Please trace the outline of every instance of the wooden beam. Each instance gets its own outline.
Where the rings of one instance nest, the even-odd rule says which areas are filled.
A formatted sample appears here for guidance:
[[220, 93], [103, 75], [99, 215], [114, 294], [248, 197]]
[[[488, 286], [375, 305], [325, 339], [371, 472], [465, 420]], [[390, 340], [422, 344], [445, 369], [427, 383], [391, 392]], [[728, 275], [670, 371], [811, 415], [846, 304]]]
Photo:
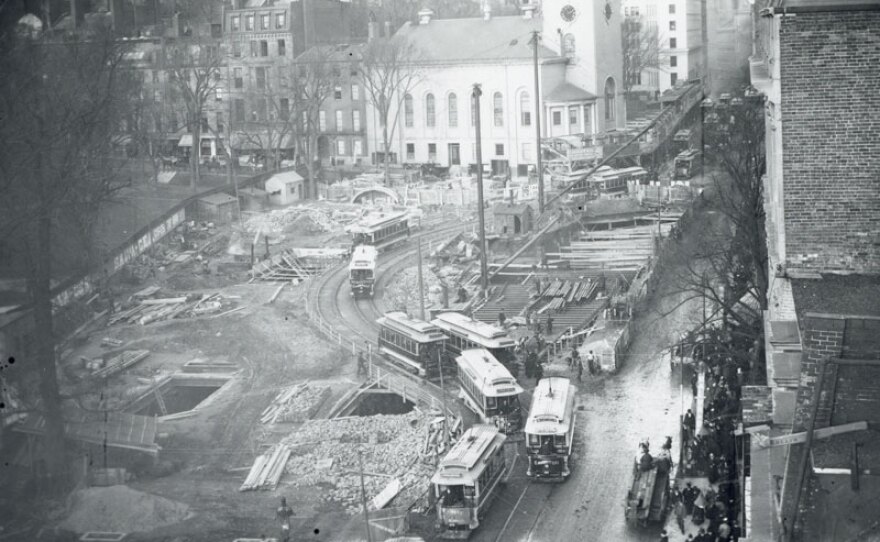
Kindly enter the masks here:
[[[827, 438], [839, 434], [867, 430], [869, 424], [865, 421], [859, 421], [840, 425], [817, 429], [813, 431], [813, 438]], [[803, 443], [806, 442], [808, 432], [800, 432], [777, 437], [773, 437], [768, 440], [766, 446], [761, 447], [772, 447]]]

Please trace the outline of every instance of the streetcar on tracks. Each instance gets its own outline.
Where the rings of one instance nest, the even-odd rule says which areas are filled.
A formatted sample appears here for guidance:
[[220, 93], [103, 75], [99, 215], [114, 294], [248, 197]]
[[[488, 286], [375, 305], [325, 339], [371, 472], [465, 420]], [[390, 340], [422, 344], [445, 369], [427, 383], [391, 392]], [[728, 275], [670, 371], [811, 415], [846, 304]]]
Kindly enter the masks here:
[[410, 212], [396, 212], [374, 215], [367, 215], [357, 222], [346, 227], [346, 231], [352, 235], [353, 246], [364, 245], [371, 245], [381, 252], [409, 239], [410, 231], [409, 224]]
[[445, 312], [437, 315], [431, 322], [445, 332], [449, 337], [446, 348], [451, 356], [459, 356], [464, 350], [479, 348], [486, 349], [516, 377], [519, 373], [519, 365], [515, 352], [516, 343], [505, 330], [493, 325], [476, 320], [457, 312]]
[[462, 352], [456, 359], [458, 367], [458, 378], [461, 389], [460, 395], [466, 406], [478, 416], [482, 422], [496, 426], [502, 433], [509, 434], [520, 431], [522, 427], [522, 409], [519, 398], [524, 390], [506, 368], [485, 349], [470, 349]]
[[498, 493], [507, 473], [507, 468], [504, 449], [505, 435], [492, 425], [477, 424], [468, 429], [441, 460], [431, 480], [432, 489], [436, 498], [436, 526], [440, 537], [446, 539], [467, 539], [473, 531], [477, 529]]
[[702, 173], [703, 166], [703, 154], [698, 150], [692, 149], [679, 153], [674, 160], [674, 180], [686, 180]]
[[574, 406], [577, 389], [567, 377], [548, 377], [540, 380], [533, 392], [531, 406], [524, 430], [528, 465], [526, 475], [530, 478], [563, 481], [570, 475], [571, 469], [570, 461], [574, 437], [576, 412]]
[[632, 181], [642, 184], [647, 184], [649, 179], [648, 171], [640, 167], [633, 167], [618, 169], [614, 169], [607, 166], [602, 166], [591, 175], [583, 177], [575, 181], [574, 187], [566, 194], [566, 200], [572, 202], [593, 200], [602, 197], [626, 195], [628, 189], [628, 183]]
[[362, 297], [372, 297], [374, 293], [376, 263], [378, 254], [375, 247], [368, 245], [359, 245], [354, 248], [349, 266], [349, 274], [351, 293], [355, 298]]
[[430, 379], [439, 377], [441, 369], [444, 374], [454, 375], [454, 368], [445, 352], [445, 347], [448, 337], [441, 329], [431, 323], [410, 317], [403, 311], [391, 311], [376, 320], [380, 328], [378, 342], [380, 352], [393, 363], [414, 374]]

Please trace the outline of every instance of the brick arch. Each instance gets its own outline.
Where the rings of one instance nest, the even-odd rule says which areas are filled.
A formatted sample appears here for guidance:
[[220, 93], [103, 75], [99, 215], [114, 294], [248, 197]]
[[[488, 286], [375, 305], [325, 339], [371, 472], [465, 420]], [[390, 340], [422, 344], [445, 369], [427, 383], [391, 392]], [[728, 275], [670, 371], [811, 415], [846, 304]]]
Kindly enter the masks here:
[[367, 188], [357, 192], [351, 197], [351, 203], [357, 203], [363, 196], [374, 192], [383, 194], [391, 198], [395, 204], [398, 203], [400, 198], [398, 194], [389, 188], [378, 186]]

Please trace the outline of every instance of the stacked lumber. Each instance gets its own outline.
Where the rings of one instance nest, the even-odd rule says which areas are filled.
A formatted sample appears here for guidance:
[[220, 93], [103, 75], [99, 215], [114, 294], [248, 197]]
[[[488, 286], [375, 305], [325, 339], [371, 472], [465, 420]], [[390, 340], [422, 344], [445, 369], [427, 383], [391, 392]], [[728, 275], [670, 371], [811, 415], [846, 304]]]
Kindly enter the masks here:
[[91, 375], [101, 378], [106, 378], [125, 369], [130, 367], [148, 357], [151, 351], [147, 350], [132, 350], [130, 351], [125, 351], [109, 359], [103, 367], [94, 371]]
[[267, 259], [256, 263], [252, 270], [252, 277], [251, 281], [255, 280], [266, 281], [283, 281], [288, 282], [294, 280], [303, 280], [313, 275], [308, 268], [310, 266], [304, 266], [302, 261], [296, 257], [291, 249], [287, 249]]
[[232, 304], [218, 293], [206, 294], [197, 299], [192, 296], [183, 296], [171, 298], [147, 299], [141, 299], [138, 305], [118, 313], [109, 319], [108, 325], [114, 325], [120, 323], [146, 325], [155, 322], [177, 318], [183, 316], [200, 316], [210, 314], [215, 314], [225, 308], [229, 309]]
[[265, 453], [257, 457], [239, 491], [244, 491], [260, 489], [266, 489], [273, 490], [277, 487], [291, 453], [290, 448], [284, 445], [276, 445]]

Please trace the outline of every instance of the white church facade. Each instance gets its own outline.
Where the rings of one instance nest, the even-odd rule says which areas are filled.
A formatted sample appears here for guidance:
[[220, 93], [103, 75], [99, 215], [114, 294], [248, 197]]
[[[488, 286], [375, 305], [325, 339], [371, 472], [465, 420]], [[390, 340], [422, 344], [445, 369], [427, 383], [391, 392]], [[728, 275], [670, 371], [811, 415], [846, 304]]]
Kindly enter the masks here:
[[[541, 137], [585, 137], [625, 128], [625, 105], [622, 95], [622, 60], [619, 0], [545, 0], [538, 4], [524, 5], [520, 16], [495, 17], [486, 10], [482, 18], [435, 20], [429, 11], [421, 11], [419, 24], [406, 23], [395, 35], [411, 41], [419, 52], [419, 83], [403, 98], [390, 151], [394, 163], [429, 163], [466, 168], [476, 163], [476, 137], [471, 95], [474, 83], [481, 84], [482, 162], [496, 174], [523, 174], [535, 163], [537, 150], [532, 32], [540, 32], [538, 56], [541, 97]], [[381, 161], [382, 133], [375, 111], [367, 107], [368, 146], [375, 161]]]

